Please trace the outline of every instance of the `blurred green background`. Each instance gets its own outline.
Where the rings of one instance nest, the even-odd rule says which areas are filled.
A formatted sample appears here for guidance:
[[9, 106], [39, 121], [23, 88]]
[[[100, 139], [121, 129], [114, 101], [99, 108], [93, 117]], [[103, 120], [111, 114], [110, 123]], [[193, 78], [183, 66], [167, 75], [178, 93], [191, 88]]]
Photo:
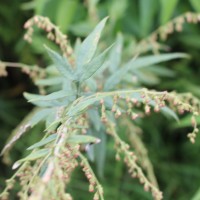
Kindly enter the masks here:
[[[0, 60], [11, 62], [20, 62], [32, 65], [37, 64], [44, 67], [46, 62], [46, 54], [42, 44], [46, 43], [50, 43], [39, 30], [37, 31], [31, 45], [27, 43], [23, 40], [24, 31], [23, 26], [24, 22], [32, 16], [37, 14], [49, 17], [51, 21], [58, 25], [63, 32], [65, 32], [73, 45], [76, 37], [84, 38], [93, 28], [98, 21], [106, 16], [111, 16], [105, 32], [104, 43], [110, 43], [115, 40], [117, 33], [121, 32], [124, 38], [124, 45], [128, 55], [137, 43], [141, 40], [146, 37], [157, 28], [177, 16], [189, 11], [194, 12], [200, 12], [200, 0], [194, 0], [183, 1], [179, 0], [88, 0], [83, 1], [79, 0], [35, 0], [31, 1], [19, 0], [0, 1]], [[200, 140], [199, 136], [194, 146], [187, 140], [186, 133], [190, 131], [188, 118], [182, 119], [180, 124], [176, 125], [174, 121], [168, 120], [163, 116], [157, 114], [153, 114], [141, 122], [141, 127], [144, 133], [142, 137], [147, 149], [155, 170], [161, 190], [164, 192], [164, 199], [168, 200], [187, 200], [191, 199], [196, 200], [200, 199], [195, 194], [200, 187], [200, 161], [199, 157], [200, 147]], [[143, 77], [140, 81], [141, 86], [163, 90], [183, 92], [190, 92], [200, 98], [200, 60], [199, 56], [200, 48], [200, 24], [185, 24], [182, 32], [175, 32], [163, 43], [168, 46], [168, 52], [184, 52], [189, 54], [191, 58], [162, 63], [160, 67], [165, 70], [161, 75], [147, 70], [143, 72]], [[32, 92], [37, 90], [27, 75], [23, 74], [19, 69], [12, 68], [8, 68], [8, 77], [0, 77], [0, 149], [2, 149], [12, 131], [24, 117], [27, 112], [31, 110], [32, 106], [23, 99], [22, 92], [27, 91]], [[101, 182], [105, 189], [105, 199], [126, 200], [134, 199], [135, 200], [152, 199], [150, 194], [144, 192], [138, 181], [130, 178], [123, 163], [115, 161], [112, 141], [110, 141], [107, 150], [105, 169], [103, 177], [99, 177]], [[24, 153], [27, 146], [29, 146], [40, 137], [43, 125], [41, 124], [30, 131], [19, 141], [15, 145], [11, 153], [12, 162], [20, 158]], [[74, 199], [92, 199], [91, 194], [88, 193], [88, 186], [83, 174], [77, 169], [69, 189], [74, 195]], [[1, 158], [0, 165], [0, 191], [4, 185], [4, 180], [12, 175], [11, 165], [6, 165]], [[144, 54], [153, 54], [149, 51]], [[124, 127], [122, 134], [126, 131]]]

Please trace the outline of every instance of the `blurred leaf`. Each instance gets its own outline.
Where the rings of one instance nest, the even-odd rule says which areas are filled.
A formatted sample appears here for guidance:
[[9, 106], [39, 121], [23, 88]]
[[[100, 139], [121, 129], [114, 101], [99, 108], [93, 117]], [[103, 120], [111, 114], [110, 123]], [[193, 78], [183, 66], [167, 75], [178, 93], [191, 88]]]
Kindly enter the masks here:
[[117, 37], [116, 42], [112, 49], [110, 53], [109, 64], [109, 65], [111, 72], [115, 72], [119, 66], [121, 61], [123, 42], [123, 38], [121, 34], [118, 34]]
[[52, 111], [52, 109], [37, 109], [39, 110], [35, 112], [35, 113], [31, 118], [29, 122], [31, 127], [35, 126], [35, 125], [41, 121], [43, 121]]
[[67, 139], [68, 144], [69, 143], [75, 143], [79, 144], [88, 143], [92, 143], [96, 144], [100, 142], [100, 139], [96, 137], [87, 135], [73, 135], [71, 136]]
[[97, 132], [96, 136], [98, 136], [101, 141], [100, 143], [94, 146], [94, 151], [95, 159], [97, 167], [97, 172], [100, 177], [103, 178], [105, 164], [106, 154], [106, 149], [107, 151], [106, 147], [107, 135], [106, 135], [104, 130], [99, 130], [101, 131]]
[[92, 78], [88, 78], [90, 79], [87, 79], [85, 83], [86, 83], [86, 84], [92, 92], [96, 92], [97, 90], [97, 85], [96, 81]]
[[175, 9], [179, 0], [160, 0], [161, 4], [161, 9], [160, 20], [162, 25], [166, 23], [171, 17], [172, 16]]
[[75, 14], [77, 5], [77, 0], [60, 0], [60, 2], [58, 4], [58, 10], [56, 17], [56, 24], [60, 27], [62, 31], [66, 32], [67, 31], [70, 24]]
[[[173, 127], [176, 128], [184, 128], [192, 126], [191, 125], [191, 119], [192, 115], [191, 114], [187, 114], [187, 116], [186, 116], [181, 119], [180, 119], [178, 124], [174, 124]], [[200, 116], [196, 116], [198, 117], [195, 117], [197, 124], [198, 125], [200, 125]]]
[[141, 57], [137, 58], [133, 64], [132, 65], [131, 71], [132, 70], [137, 69], [149, 66], [162, 62], [168, 61], [173, 59], [182, 58], [188, 58], [190, 57], [186, 54], [182, 53], [165, 53], [167, 54], [162, 54], [149, 56]]
[[108, 91], [112, 89], [121, 81], [131, 68], [133, 64], [136, 60], [136, 58], [131, 59], [127, 64], [126, 64], [119, 69], [117, 70], [105, 81], [104, 88], [105, 91]]
[[198, 190], [192, 198], [191, 200], [199, 200], [200, 198], [200, 189], [198, 189]]
[[62, 83], [62, 78], [60, 77], [53, 77], [49, 78], [36, 80], [36, 85], [41, 86], [48, 86], [57, 85]]
[[57, 134], [53, 134], [45, 138], [31, 146], [26, 149], [28, 150], [32, 150], [36, 148], [38, 148], [47, 144], [55, 140], [57, 136]]
[[38, 150], [33, 152], [26, 157], [15, 162], [12, 168], [13, 169], [15, 169], [19, 167], [23, 162], [35, 160], [39, 158], [43, 157], [49, 154], [50, 153], [50, 149], [40, 149], [42, 150]]
[[138, 70], [134, 70], [133, 74], [137, 77], [137, 80], [141, 83], [149, 85], [154, 85], [159, 83], [159, 78], [153, 73], [146, 70], [144, 71]]
[[179, 121], [179, 119], [177, 115], [173, 110], [168, 107], [164, 106], [166, 107], [161, 108], [161, 111], [166, 117], [175, 119], [178, 123]]
[[78, 22], [75, 24], [70, 25], [69, 30], [75, 35], [81, 37], [85, 37], [91, 32], [94, 27], [93, 24], [89, 23], [91, 22], [85, 21], [81, 21], [83, 22]]
[[141, 35], [143, 36], [147, 36], [150, 32], [153, 25], [154, 19], [155, 13], [156, 15], [157, 7], [157, 0], [141, 0], [139, 1], [140, 19], [140, 27]]
[[165, 66], [150, 66], [146, 69], [144, 69], [151, 72], [155, 74], [156, 75], [163, 77], [174, 77], [175, 75], [175, 71], [172, 70], [164, 67]]
[[190, 2], [194, 9], [195, 10], [198, 12], [200, 12], [200, 4], [199, 0], [190, 0]]
[[125, 12], [128, 5], [128, 1], [126, 0], [120, 0], [120, 2], [115, 0], [113, 0], [112, 2], [111, 0], [111, 5], [109, 7], [109, 16], [111, 17], [111, 21], [116, 21], [121, 18], [122, 18]]

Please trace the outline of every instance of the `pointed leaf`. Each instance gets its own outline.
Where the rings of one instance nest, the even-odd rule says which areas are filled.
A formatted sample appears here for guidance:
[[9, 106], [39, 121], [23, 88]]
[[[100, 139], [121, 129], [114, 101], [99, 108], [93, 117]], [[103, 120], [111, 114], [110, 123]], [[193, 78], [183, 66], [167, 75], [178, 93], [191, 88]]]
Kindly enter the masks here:
[[34, 126], [41, 121], [44, 121], [42, 120], [46, 119], [47, 116], [51, 113], [52, 113], [53, 110], [51, 109], [40, 109], [42, 110], [38, 110], [33, 116], [29, 122], [32, 128]]
[[168, 61], [173, 59], [182, 58], [188, 58], [190, 57], [186, 54], [182, 53], [168, 53], [166, 54], [162, 54], [150, 56], [141, 57], [136, 59], [132, 66], [131, 71], [135, 69], [137, 69], [145, 67], [156, 64], [162, 62]]
[[[68, 98], [64, 99], [63, 99], [64, 97], [59, 99], [49, 100], [48, 99], [49, 97], [47, 97], [47, 99], [42, 100], [40, 99], [45, 98], [44, 96], [35, 94], [31, 94], [26, 92], [23, 94], [26, 99], [33, 104], [40, 107], [54, 107], [66, 105], [71, 101]], [[51, 96], [50, 97], [51, 98], [56, 98]], [[72, 95], [68, 96], [69, 97]]]
[[56, 67], [60, 73], [62, 75], [68, 78], [68, 79], [75, 80], [71, 66], [67, 59], [56, 52], [50, 49], [49, 47], [45, 46], [46, 49], [50, 57], [53, 61]]
[[62, 83], [62, 78], [60, 77], [51, 77], [53, 78], [42, 79], [36, 80], [35, 84], [39, 86], [48, 86], [57, 85]]
[[109, 77], [105, 83], [104, 88], [105, 91], [111, 90], [112, 89], [121, 81], [131, 68], [136, 59], [135, 57], [131, 60], [121, 68], [119, 69]]
[[104, 62], [105, 62], [105, 59], [109, 50], [111, 49], [112, 45], [109, 47], [102, 53], [96, 57], [90, 62], [89, 63], [84, 65], [83, 68], [83, 72], [78, 76], [80, 76], [79, 81], [82, 82], [88, 79], [94, 75], [97, 71], [98, 70], [102, 67]]
[[123, 44], [123, 38], [121, 34], [118, 34], [117, 39], [117, 40], [111, 51], [110, 55], [109, 64], [111, 72], [115, 72], [119, 66], [121, 61], [122, 48]]
[[92, 143], [96, 144], [100, 142], [100, 139], [96, 137], [87, 135], [73, 135], [71, 136], [67, 139], [68, 144], [69, 143], [75, 143], [79, 144], [86, 143]]
[[45, 138], [31, 146], [26, 149], [28, 150], [32, 150], [36, 148], [38, 148], [47, 144], [55, 140], [57, 136], [57, 134], [53, 134], [51, 135], [46, 138]]
[[101, 35], [101, 33], [103, 29], [108, 18], [108, 16], [101, 21], [83, 42], [80, 47], [80, 48], [78, 52], [77, 59], [77, 68], [80, 69], [82, 68], [82, 66], [90, 62], [94, 55], [96, 50], [99, 39]]
[[75, 94], [70, 91], [61, 90], [61, 91], [54, 92], [50, 94], [43, 96], [44, 95], [39, 95], [40, 97], [29, 100], [29, 102], [42, 101], [48, 101], [57, 100], [65, 97], [72, 96]]
[[43, 157], [49, 154], [50, 153], [50, 149], [40, 149], [42, 150], [35, 151], [30, 154], [26, 157], [15, 162], [12, 168], [13, 169], [15, 169], [19, 167], [23, 162], [35, 160], [39, 158]]

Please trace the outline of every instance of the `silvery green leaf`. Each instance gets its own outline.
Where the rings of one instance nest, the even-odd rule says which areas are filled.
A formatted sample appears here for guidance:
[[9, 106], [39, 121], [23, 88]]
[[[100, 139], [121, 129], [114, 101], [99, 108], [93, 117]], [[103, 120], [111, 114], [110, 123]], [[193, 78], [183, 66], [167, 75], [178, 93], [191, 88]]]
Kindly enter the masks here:
[[95, 80], [92, 78], [90, 78], [85, 81], [86, 84], [92, 92], [96, 92], [97, 88], [97, 84]]
[[121, 34], [119, 34], [118, 33], [116, 42], [112, 49], [110, 53], [109, 64], [111, 72], [114, 73], [118, 68], [120, 64], [121, 60], [122, 49], [123, 43], [123, 38]]
[[88, 63], [83, 66], [83, 70], [82, 72], [78, 74], [79, 78], [79, 81], [82, 82], [88, 79], [94, 75], [103, 65], [107, 55], [108, 51], [111, 49], [112, 45], [105, 50], [99, 55], [95, 57], [92, 61]]
[[64, 57], [59, 54], [48, 47], [45, 46], [50, 57], [53, 61], [56, 67], [60, 73], [62, 75], [66, 77], [71, 80], [75, 80], [74, 74], [73, 73], [72, 68], [66, 57]]
[[32, 150], [36, 148], [38, 148], [47, 144], [55, 140], [57, 136], [57, 134], [53, 134], [49, 136], [34, 144], [27, 148], [27, 150]]
[[48, 86], [57, 85], [62, 83], [62, 77], [53, 77], [49, 78], [36, 80], [35, 84], [39, 86]]
[[18, 168], [21, 164], [27, 161], [30, 161], [35, 160], [39, 158], [43, 157], [49, 154], [50, 153], [50, 149], [40, 149], [42, 150], [35, 151], [30, 154], [26, 157], [15, 162], [12, 168], [13, 169], [14, 169]]
[[52, 109], [48, 108], [46, 109], [41, 109], [36, 112], [32, 117], [29, 122], [31, 125], [31, 127], [35, 126], [36, 124], [45, 119], [46, 119], [47, 116], [51, 113], [52, 113]]
[[78, 70], [82, 71], [82, 66], [90, 62], [94, 55], [97, 47], [97, 45], [99, 41], [101, 34], [102, 31], [108, 18], [108, 16], [101, 21], [83, 42], [80, 47], [77, 54], [76, 62]]
[[134, 70], [133, 74], [137, 77], [137, 81], [144, 84], [149, 85], [153, 85], [158, 84], [160, 80], [159, 79], [154, 73], [150, 72], [147, 70], [141, 71], [143, 70]]
[[[33, 104], [40, 107], [54, 107], [66, 105], [69, 103], [69, 99], [67, 98], [63, 98], [63, 97], [59, 99], [49, 100], [48, 101], [49, 96], [47, 99], [41, 100], [43, 98], [47, 98], [41, 95], [33, 94], [32, 94], [26, 92], [23, 94], [26, 99]], [[50, 98], [54, 98], [54, 96], [50, 96]], [[38, 99], [41, 98], [40, 100]]]
[[140, 57], [136, 59], [132, 66], [131, 71], [135, 71], [133, 70], [149, 66], [162, 62], [168, 61], [173, 59], [182, 58], [188, 58], [190, 57], [186, 54], [182, 53], [167, 53], [165, 54], [154, 55], [150, 56]]
[[170, 117], [174, 118], [178, 123], [179, 119], [177, 115], [171, 108], [167, 107], [163, 107], [162, 109], [161, 107], [161, 112], [167, 117], [169, 118]]
[[74, 93], [70, 91], [60, 90], [62, 91], [57, 91], [49, 94], [47, 95], [38, 95], [38, 97], [34, 98], [30, 100], [29, 101], [29, 102], [44, 101], [48, 101], [57, 100], [65, 97], [74, 96]]
[[67, 139], [68, 144], [69, 143], [83, 144], [86, 143], [92, 143], [96, 144], [100, 142], [101, 140], [98, 138], [93, 136], [85, 135], [73, 135], [71, 136]]
[[131, 68], [136, 59], [135, 60], [135, 56], [134, 58], [129, 61], [129, 62], [119, 69], [108, 78], [105, 83], [104, 88], [105, 91], [108, 91], [114, 88], [123, 78], [128, 72]]
[[146, 69], [144, 69], [154, 73], [156, 75], [164, 77], [174, 77], [176, 73], [172, 70], [168, 68], [163, 67], [165, 66], [160, 66], [156, 65], [154, 66], [150, 66]]
[[81, 42], [80, 38], [77, 38], [75, 42], [74, 49], [75, 56], [77, 59], [79, 48], [80, 50]]
[[89, 110], [88, 111], [89, 117], [92, 123], [92, 127], [93, 125], [96, 131], [99, 131], [101, 127], [101, 118], [99, 113], [97, 109], [91, 109]]
[[97, 164], [97, 172], [100, 177], [103, 177], [103, 175], [105, 164], [106, 154], [106, 150], [107, 134], [106, 136], [105, 131], [102, 127], [101, 130], [100, 130], [94, 134], [94, 136], [98, 136], [101, 141], [99, 144], [95, 145], [94, 146], [94, 152], [95, 160]]

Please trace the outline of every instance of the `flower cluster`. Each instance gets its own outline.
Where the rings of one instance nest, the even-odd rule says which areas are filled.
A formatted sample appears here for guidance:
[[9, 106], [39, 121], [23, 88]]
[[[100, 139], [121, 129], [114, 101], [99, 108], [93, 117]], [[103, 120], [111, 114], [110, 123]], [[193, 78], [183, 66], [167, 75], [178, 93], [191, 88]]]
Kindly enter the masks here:
[[161, 45], [157, 42], [159, 38], [162, 40], [166, 40], [170, 34], [172, 34], [174, 31], [181, 32], [183, 28], [184, 23], [192, 23], [196, 24], [196, 23], [200, 22], [200, 14], [192, 13], [193, 12], [188, 12], [184, 14], [175, 18], [164, 25], [160, 27], [149, 36], [144, 39], [138, 43], [135, 51], [136, 53], [140, 53], [147, 50], [149, 45], [152, 46], [153, 51], [156, 53], [160, 49], [162, 45]]
[[124, 161], [127, 166], [129, 170], [128, 172], [130, 173], [131, 177], [136, 178], [138, 178], [140, 182], [144, 187], [144, 190], [147, 191], [151, 191], [152, 194], [155, 200], [159, 200], [163, 199], [162, 192], [159, 191], [146, 177], [143, 172], [141, 168], [137, 163], [137, 157], [133, 151], [130, 151], [130, 146], [120, 139], [120, 138], [116, 132], [115, 128], [115, 124], [114, 124], [111, 122], [109, 122], [107, 128], [107, 133], [113, 137], [115, 142], [115, 148], [117, 152], [116, 157], [117, 161], [118, 159], [119, 161], [121, 153], [124, 157]]
[[60, 31], [58, 27], [53, 24], [49, 19], [49, 18], [41, 16], [34, 16], [34, 17], [30, 19], [24, 24], [24, 28], [27, 29], [27, 33], [25, 34], [24, 39], [28, 41], [28, 42], [32, 42], [32, 36], [34, 31], [33, 27], [34, 25], [41, 29], [42, 29], [47, 32], [47, 38], [53, 41], [57, 44], [58, 44], [63, 53], [66, 57], [70, 58], [72, 54], [72, 49], [68, 43], [67, 38], [67, 36]]
[[88, 179], [89, 183], [89, 192], [95, 192], [93, 199], [94, 200], [104, 200], [103, 193], [103, 189], [96, 177], [87, 160], [82, 154], [79, 154], [79, 156], [81, 160], [80, 166], [81, 165], [87, 179]]

